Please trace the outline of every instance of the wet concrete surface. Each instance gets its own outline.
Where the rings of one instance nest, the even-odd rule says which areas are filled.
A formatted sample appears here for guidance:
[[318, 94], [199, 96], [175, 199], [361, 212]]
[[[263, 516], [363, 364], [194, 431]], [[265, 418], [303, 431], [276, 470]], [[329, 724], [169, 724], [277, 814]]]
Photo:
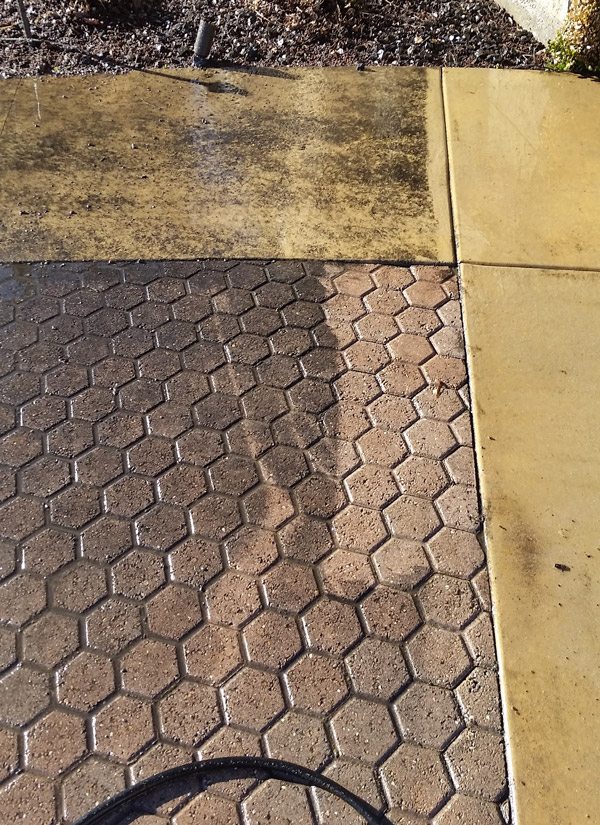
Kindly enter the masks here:
[[228, 70], [149, 70], [116, 77], [26, 79], [2, 84], [6, 120], [0, 141], [0, 171], [4, 183], [0, 195], [0, 260], [152, 259], [232, 256], [452, 262], [453, 258], [440, 72], [426, 69], [320, 70], [297, 69], [247, 72]]
[[[505, 821], [507, 788], [486, 565], [476, 534], [479, 522], [458, 286], [450, 268], [213, 260], [180, 262], [3, 266], [0, 270], [0, 461], [2, 472], [0, 519], [0, 807], [7, 822], [71, 823], [105, 798], [162, 769], [214, 755], [259, 754], [289, 759], [334, 777], [400, 824], [499, 825]], [[355, 822], [338, 801], [274, 780], [217, 784], [193, 798], [189, 783], [148, 799], [116, 820], [157, 824]]]

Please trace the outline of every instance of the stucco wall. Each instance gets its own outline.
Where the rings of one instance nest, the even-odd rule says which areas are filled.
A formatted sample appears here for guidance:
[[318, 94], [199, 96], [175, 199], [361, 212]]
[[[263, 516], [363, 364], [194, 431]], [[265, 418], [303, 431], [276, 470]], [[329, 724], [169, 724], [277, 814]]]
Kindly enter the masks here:
[[566, 19], [569, 6], [569, 0], [496, 0], [500, 6], [506, 9], [519, 25], [530, 31], [542, 42], [546, 44], [553, 38]]

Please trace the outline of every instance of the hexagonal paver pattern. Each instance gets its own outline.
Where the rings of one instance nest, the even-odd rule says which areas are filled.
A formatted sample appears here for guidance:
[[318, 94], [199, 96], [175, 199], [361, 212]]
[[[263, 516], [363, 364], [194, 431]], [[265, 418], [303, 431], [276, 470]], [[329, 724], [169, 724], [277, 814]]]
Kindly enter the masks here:
[[[3, 290], [0, 300], [0, 344], [7, 357], [0, 383], [0, 649], [0, 807], [6, 820], [68, 825], [130, 782], [195, 758], [260, 753], [309, 766], [346, 785], [398, 823], [501, 823], [507, 788], [487, 571], [476, 533], [479, 517], [456, 277], [448, 267], [292, 262], [195, 261], [142, 263], [25, 265], [27, 290]], [[194, 797], [195, 786], [130, 820], [156, 825], [239, 822], [326, 823], [341, 820], [335, 798], [278, 781], [235, 778]]]

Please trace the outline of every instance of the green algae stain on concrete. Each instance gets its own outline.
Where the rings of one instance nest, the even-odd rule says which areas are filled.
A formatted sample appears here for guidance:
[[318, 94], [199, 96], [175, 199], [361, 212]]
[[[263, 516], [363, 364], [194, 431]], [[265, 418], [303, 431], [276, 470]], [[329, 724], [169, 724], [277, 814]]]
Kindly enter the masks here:
[[0, 260], [221, 257], [275, 257], [449, 261], [453, 260], [439, 71], [424, 69], [390, 68], [358, 72], [348, 69], [304, 69], [264, 73], [227, 70], [149, 71], [114, 77], [23, 80], [7, 118], [0, 149], [0, 173], [5, 183], [0, 196]]

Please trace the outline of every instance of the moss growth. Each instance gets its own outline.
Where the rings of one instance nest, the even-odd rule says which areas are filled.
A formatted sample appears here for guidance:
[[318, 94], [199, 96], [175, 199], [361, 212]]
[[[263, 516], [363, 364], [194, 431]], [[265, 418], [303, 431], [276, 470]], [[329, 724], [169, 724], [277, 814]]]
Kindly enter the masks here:
[[548, 44], [548, 68], [558, 71], [570, 71], [585, 74], [600, 75], [600, 0], [574, 0], [569, 11], [566, 22], [553, 40]]

